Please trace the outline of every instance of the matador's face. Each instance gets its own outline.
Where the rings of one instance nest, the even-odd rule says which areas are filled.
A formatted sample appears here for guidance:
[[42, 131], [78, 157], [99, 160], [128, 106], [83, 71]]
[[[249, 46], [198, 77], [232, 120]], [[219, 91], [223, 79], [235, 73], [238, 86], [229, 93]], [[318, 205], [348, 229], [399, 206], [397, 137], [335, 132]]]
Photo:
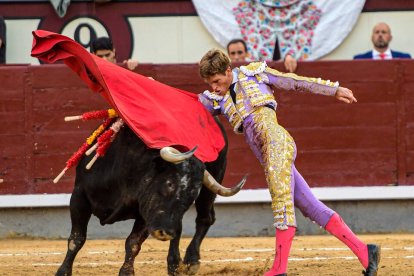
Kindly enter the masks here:
[[233, 79], [233, 75], [230, 67], [229, 66], [223, 75], [219, 73], [204, 79], [207, 84], [212, 88], [213, 92], [221, 96], [224, 96], [229, 89], [229, 88], [232, 83]]

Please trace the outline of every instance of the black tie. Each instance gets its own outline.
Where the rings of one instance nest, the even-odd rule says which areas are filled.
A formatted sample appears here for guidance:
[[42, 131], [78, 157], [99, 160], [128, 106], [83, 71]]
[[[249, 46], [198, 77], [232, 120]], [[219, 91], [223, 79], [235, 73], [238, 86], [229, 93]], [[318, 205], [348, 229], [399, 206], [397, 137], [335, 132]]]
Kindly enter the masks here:
[[237, 83], [233, 83], [229, 88], [230, 90], [230, 94], [234, 104], [236, 104], [236, 94], [234, 90], [235, 84]]
[[[235, 85], [237, 83], [233, 83], [229, 88], [231, 97], [234, 104], [236, 105], [236, 96], [235, 89], [234, 91]], [[239, 132], [243, 132], [243, 125], [240, 125], [238, 129]]]
[[281, 59], [280, 50], [279, 45], [277, 37], [276, 39], [275, 46], [272, 60], [277, 61]]

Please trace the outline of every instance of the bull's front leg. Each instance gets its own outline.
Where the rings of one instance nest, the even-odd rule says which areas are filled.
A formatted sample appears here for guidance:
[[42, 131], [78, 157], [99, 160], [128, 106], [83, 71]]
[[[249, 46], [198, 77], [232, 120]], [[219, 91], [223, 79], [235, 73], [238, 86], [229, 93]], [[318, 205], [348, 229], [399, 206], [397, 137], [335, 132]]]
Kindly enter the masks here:
[[134, 275], [134, 261], [139, 252], [140, 252], [142, 243], [147, 239], [149, 233], [147, 229], [143, 220], [137, 219], [134, 224], [133, 228], [125, 243], [125, 260], [118, 274], [123, 276], [130, 275]]
[[87, 232], [87, 226], [91, 216], [92, 212], [89, 204], [86, 198], [82, 192], [75, 188], [72, 194], [70, 202], [70, 211], [72, 227], [70, 236], [68, 240], [68, 244], [66, 256], [62, 264], [56, 273], [56, 275], [60, 276], [67, 275], [72, 275], [72, 269], [74, 260], [77, 254], [84, 244], [86, 240]]
[[167, 261], [168, 271], [168, 275], [182, 275], [183, 270], [182, 265], [182, 261], [180, 255], [179, 249], [179, 245], [181, 237], [182, 229], [182, 225], [181, 223], [177, 229], [175, 238], [170, 241], [169, 252], [168, 251]]
[[193, 275], [197, 273], [199, 269], [200, 265], [200, 248], [201, 244], [211, 225], [213, 225], [215, 221], [214, 202], [216, 195], [210, 191], [203, 187], [198, 198], [195, 203], [197, 213], [196, 222], [196, 231], [194, 235], [192, 240], [187, 248], [184, 260], [184, 263], [186, 267], [186, 275]]

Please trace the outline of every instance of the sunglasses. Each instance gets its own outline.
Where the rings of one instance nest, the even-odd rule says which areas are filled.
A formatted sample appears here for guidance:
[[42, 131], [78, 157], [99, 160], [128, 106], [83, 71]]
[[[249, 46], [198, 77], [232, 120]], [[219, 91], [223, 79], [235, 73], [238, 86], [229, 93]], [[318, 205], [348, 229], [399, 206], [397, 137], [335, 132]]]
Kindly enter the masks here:
[[234, 54], [242, 55], [244, 52], [240, 50], [238, 51], [234, 51], [230, 52], [230, 55], [236, 55]]

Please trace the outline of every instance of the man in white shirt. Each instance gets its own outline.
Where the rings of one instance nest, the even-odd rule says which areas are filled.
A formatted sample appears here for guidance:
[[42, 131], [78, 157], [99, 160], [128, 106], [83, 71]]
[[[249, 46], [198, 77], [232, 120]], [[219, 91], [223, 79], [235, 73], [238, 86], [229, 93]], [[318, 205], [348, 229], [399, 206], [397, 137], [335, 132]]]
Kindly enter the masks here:
[[365, 53], [354, 56], [354, 59], [366, 59], [385, 60], [397, 58], [411, 58], [410, 54], [391, 50], [389, 47], [389, 43], [391, 42], [392, 38], [390, 27], [385, 23], [381, 22], [374, 26], [371, 38], [374, 48], [374, 49]]

